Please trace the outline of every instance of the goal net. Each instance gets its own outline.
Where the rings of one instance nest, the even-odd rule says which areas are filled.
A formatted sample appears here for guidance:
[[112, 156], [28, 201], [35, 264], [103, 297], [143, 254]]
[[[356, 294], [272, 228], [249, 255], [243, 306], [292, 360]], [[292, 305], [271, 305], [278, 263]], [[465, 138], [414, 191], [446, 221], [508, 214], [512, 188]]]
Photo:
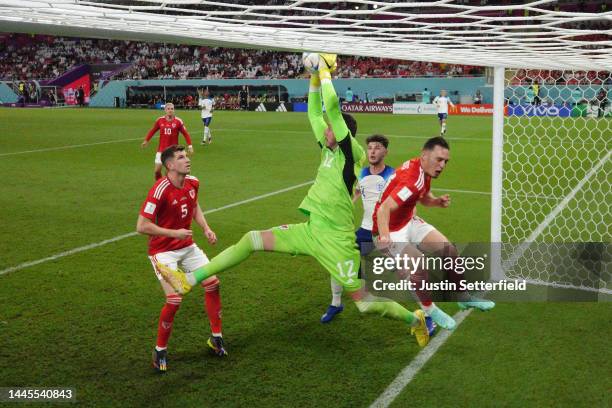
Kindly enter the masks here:
[[608, 69], [612, 64], [610, 34], [612, 11], [604, 11], [598, 3], [561, 7], [559, 2], [551, 0], [526, 1], [522, 3], [503, 0], [443, 0], [428, 2], [357, 0], [347, 1], [327, 0], [75, 0], [0, 0], [0, 20], [5, 31], [28, 32], [46, 32], [53, 34], [216, 45], [296, 51], [303, 50], [468, 65], [561, 69]]
[[506, 74], [505, 98], [507, 102], [507, 117], [504, 124], [501, 233], [503, 270], [508, 277], [527, 279], [534, 282], [555, 286], [612, 292], [610, 248], [612, 217], [612, 131], [611, 127], [612, 111], [608, 97], [612, 83], [612, 76], [610, 71], [587, 71], [509, 70]]

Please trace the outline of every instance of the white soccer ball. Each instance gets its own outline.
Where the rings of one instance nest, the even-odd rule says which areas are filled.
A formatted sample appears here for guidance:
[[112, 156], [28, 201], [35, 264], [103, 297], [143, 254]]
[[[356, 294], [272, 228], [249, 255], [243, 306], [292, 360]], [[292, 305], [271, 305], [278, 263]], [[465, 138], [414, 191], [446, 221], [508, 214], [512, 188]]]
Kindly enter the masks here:
[[310, 53], [304, 52], [306, 53], [303, 53], [302, 59], [304, 67], [307, 71], [311, 73], [316, 72], [318, 71], [319, 59], [319, 54], [317, 53]]

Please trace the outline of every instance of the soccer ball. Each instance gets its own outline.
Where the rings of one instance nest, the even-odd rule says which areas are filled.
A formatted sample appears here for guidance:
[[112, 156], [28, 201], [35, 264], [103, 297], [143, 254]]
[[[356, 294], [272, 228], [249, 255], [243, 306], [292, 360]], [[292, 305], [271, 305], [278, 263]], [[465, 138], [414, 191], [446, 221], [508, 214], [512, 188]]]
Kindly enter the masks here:
[[319, 54], [317, 53], [310, 53], [304, 52], [306, 53], [303, 53], [302, 59], [304, 67], [307, 71], [311, 73], [316, 72], [318, 71], [319, 59]]

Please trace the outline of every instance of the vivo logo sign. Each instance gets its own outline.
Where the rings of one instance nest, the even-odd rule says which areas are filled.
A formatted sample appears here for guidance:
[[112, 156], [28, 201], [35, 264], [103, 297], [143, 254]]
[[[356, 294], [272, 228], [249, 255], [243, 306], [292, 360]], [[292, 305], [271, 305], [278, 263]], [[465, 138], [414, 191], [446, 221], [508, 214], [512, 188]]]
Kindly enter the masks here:
[[565, 106], [545, 105], [536, 106], [532, 105], [518, 105], [516, 106], [508, 106], [508, 115], [512, 116], [536, 116], [540, 117], [544, 116], [555, 117], [567, 117], [571, 116], [571, 109]]

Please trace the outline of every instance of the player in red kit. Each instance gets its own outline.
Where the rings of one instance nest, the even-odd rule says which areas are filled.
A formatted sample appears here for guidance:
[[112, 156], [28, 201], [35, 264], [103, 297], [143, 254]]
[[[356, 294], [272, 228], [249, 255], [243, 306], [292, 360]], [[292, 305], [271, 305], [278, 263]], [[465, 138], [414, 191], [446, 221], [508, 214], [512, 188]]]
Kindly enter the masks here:
[[[457, 250], [444, 235], [434, 227], [415, 215], [415, 207], [417, 203], [430, 207], [447, 208], [450, 204], [450, 197], [446, 194], [436, 198], [430, 191], [431, 179], [436, 178], [441, 174], [449, 160], [449, 145], [443, 137], [435, 137], [428, 140], [424, 145], [420, 156], [404, 163], [390, 178], [374, 210], [373, 219], [373, 233], [377, 247], [394, 256], [406, 254], [411, 257], [421, 257], [423, 251], [447, 257], [458, 257]], [[416, 290], [420, 305], [426, 314], [441, 327], [451, 330], [457, 325], [454, 320], [433, 303], [427, 291]], [[472, 298], [466, 291], [460, 294], [459, 308], [477, 308], [481, 310], [491, 310], [495, 303], [487, 300]], [[410, 279], [418, 288], [427, 277], [427, 270], [422, 269], [411, 272]], [[453, 270], [447, 270], [449, 277], [456, 284], [462, 276]]]
[[142, 143], [142, 148], [148, 146], [149, 142], [159, 129], [160, 136], [158, 149], [155, 158], [155, 180], [162, 178], [162, 168], [161, 153], [168, 147], [174, 145], [178, 145], [178, 132], [182, 133], [187, 144], [187, 153], [192, 155], [193, 151], [191, 138], [182, 120], [175, 116], [174, 104], [168, 103], [164, 107], [165, 112], [164, 116], [158, 118], [152, 128], [148, 133]]
[[[215, 234], [208, 225], [198, 202], [199, 181], [196, 177], [190, 176], [190, 161], [183, 146], [172, 145], [161, 152], [161, 160], [167, 171], [167, 176], [157, 181], [149, 191], [147, 198], [141, 207], [137, 223], [137, 232], [150, 236], [148, 253], [149, 257], [166, 297], [166, 302], [161, 311], [158, 328], [157, 342], [153, 355], [153, 364], [157, 371], [163, 373], [167, 368], [167, 345], [172, 329], [174, 317], [180, 306], [182, 299], [169, 284], [165, 282], [157, 269], [156, 264], [159, 263], [188, 272], [201, 267], [209, 262], [203, 251], [193, 242], [191, 224], [193, 220], [201, 227], [209, 243], [214, 245], [217, 239]], [[219, 289], [219, 280], [215, 275], [202, 282], [205, 293], [205, 307], [210, 323], [212, 335], [206, 344], [219, 356], [226, 356], [221, 330], [221, 305]]]

